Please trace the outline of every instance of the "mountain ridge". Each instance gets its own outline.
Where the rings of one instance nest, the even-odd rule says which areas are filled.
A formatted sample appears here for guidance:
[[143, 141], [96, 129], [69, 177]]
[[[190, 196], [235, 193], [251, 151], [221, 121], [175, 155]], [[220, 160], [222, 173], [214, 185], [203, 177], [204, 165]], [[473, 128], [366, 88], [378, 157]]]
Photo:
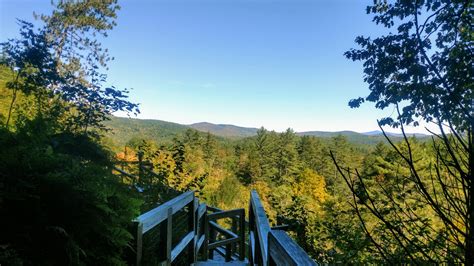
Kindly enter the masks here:
[[[162, 120], [151, 119], [128, 118], [112, 116], [110, 120], [106, 122], [106, 126], [112, 129], [106, 135], [118, 146], [122, 146], [132, 139], [137, 138], [148, 139], [163, 142], [168, 142], [178, 135], [183, 133], [190, 128], [204, 133], [208, 132], [220, 138], [233, 139], [238, 139], [255, 136], [259, 129], [251, 127], [242, 127], [230, 124], [216, 124], [208, 122], [201, 122], [186, 125]], [[387, 142], [381, 131], [372, 131], [363, 133], [347, 130], [343, 131], [312, 131], [294, 132], [299, 136], [312, 136], [324, 138], [329, 138], [341, 135], [346, 137], [350, 142], [368, 145], [374, 145], [380, 142]], [[403, 139], [401, 134], [388, 132], [387, 135], [391, 137], [395, 141], [399, 141]], [[413, 134], [417, 137], [422, 138], [428, 137], [428, 135], [420, 134]], [[410, 132], [407, 136], [413, 136]]]

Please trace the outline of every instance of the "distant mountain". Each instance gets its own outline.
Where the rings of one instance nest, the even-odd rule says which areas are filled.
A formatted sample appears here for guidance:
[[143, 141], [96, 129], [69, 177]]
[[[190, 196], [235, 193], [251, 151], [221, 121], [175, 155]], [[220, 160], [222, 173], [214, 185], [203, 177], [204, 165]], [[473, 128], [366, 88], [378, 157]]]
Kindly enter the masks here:
[[[298, 132], [297, 135], [304, 136], [304, 135], [308, 136], [312, 136], [324, 138], [328, 138], [335, 137], [341, 135], [346, 137], [349, 142], [365, 145], [374, 145], [380, 142], [387, 142], [384, 136], [380, 134], [376, 134], [372, 135], [360, 133], [352, 131], [339, 131], [335, 132], [317, 131], [308, 131], [306, 132]], [[398, 137], [394, 137], [394, 141], [398, 141], [402, 139]]]
[[[153, 140], [159, 143], [164, 143], [169, 142], [176, 136], [182, 134], [187, 130], [191, 128], [203, 132], [208, 132], [218, 137], [230, 139], [242, 138], [255, 136], [258, 130], [257, 128], [242, 127], [226, 124], [216, 124], [204, 122], [186, 125], [159, 120], [112, 117], [105, 125], [112, 129], [107, 135], [115, 147], [123, 147], [131, 138], [140, 138]], [[307, 131], [305, 132], [297, 132], [297, 136], [314, 136], [324, 138], [329, 138], [341, 135], [346, 137], [349, 142], [365, 145], [374, 145], [380, 142], [387, 142], [381, 131], [374, 131], [362, 133], [351, 131], [339, 131], [335, 132], [319, 131]], [[402, 140], [402, 135], [395, 133], [387, 133], [395, 142]], [[416, 133], [415, 136], [422, 139], [429, 136]]]
[[195, 123], [188, 126], [192, 128], [204, 132], [208, 132], [214, 135], [226, 137], [237, 137], [239, 138], [244, 137], [248, 137], [256, 135], [258, 128], [253, 128], [241, 127], [233, 125], [225, 124], [214, 124], [206, 122], [201, 122], [199, 123]]
[[123, 147], [131, 138], [142, 138], [157, 141], [155, 142], [171, 141], [176, 135], [184, 133], [189, 127], [185, 125], [159, 120], [146, 119], [126, 118], [112, 116], [110, 121], [108, 121], [104, 124], [112, 130], [105, 135], [113, 141], [114, 146]]
[[[380, 135], [383, 136], [383, 135], [382, 131], [378, 130], [374, 131], [373, 131], [361, 133], [362, 134], [370, 136]], [[416, 136], [414, 137], [424, 138], [422, 137], [427, 137], [430, 135], [419, 133], [407, 133], [406, 135], [409, 137]], [[401, 133], [386, 132], [387, 135], [393, 137], [403, 137], [403, 134]]]

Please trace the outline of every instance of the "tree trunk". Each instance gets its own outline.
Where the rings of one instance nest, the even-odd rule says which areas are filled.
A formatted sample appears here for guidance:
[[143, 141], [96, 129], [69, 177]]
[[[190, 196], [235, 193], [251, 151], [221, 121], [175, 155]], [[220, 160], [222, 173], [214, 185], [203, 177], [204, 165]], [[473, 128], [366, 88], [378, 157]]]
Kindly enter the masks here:
[[468, 133], [469, 155], [469, 173], [467, 179], [467, 188], [468, 190], [466, 202], [467, 204], [467, 217], [468, 217], [466, 226], [467, 236], [465, 242], [465, 265], [474, 265], [474, 182], [473, 178], [474, 164], [474, 154], [473, 137], [474, 124], [471, 122], [471, 127]]

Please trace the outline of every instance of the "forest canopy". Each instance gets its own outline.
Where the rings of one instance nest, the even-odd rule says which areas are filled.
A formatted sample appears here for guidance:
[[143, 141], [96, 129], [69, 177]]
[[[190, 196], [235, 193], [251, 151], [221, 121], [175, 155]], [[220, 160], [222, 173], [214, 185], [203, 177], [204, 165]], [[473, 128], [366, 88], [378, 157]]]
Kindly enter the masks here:
[[[124, 265], [132, 236], [128, 228], [134, 218], [185, 191], [194, 190], [201, 202], [223, 209], [248, 208], [250, 190], [257, 190], [271, 225], [288, 225], [288, 234], [317, 262], [328, 264], [474, 264], [474, 147], [472, 33], [472, 1], [425, 0], [421, 1], [376, 1], [366, 9], [374, 22], [391, 33], [377, 37], [360, 36], [355, 39], [357, 47], [344, 53], [348, 59], [363, 62], [363, 79], [368, 85], [368, 95], [350, 101], [349, 105], [355, 108], [366, 102], [373, 102], [378, 109], [394, 108], [395, 116], [381, 118], [379, 122], [384, 138], [362, 138], [358, 135], [313, 136], [298, 134], [290, 128], [280, 133], [262, 128], [241, 138], [221, 137], [178, 124], [112, 117], [118, 110], [133, 115], [139, 113], [139, 105], [128, 99], [128, 89], [108, 86], [106, 71], [112, 57], [100, 42], [117, 24], [118, 0], [96, 1], [57, 1], [51, 14], [36, 15], [37, 23], [18, 20], [20, 36], [1, 43], [0, 73], [0, 216], [11, 218], [1, 220], [0, 265]], [[427, 123], [437, 127], [427, 139], [407, 135], [404, 128]], [[385, 132], [383, 125], [401, 129], [401, 136], [395, 137]], [[121, 177], [117, 169], [138, 177], [135, 181]], [[142, 163], [150, 170], [144, 173]]]

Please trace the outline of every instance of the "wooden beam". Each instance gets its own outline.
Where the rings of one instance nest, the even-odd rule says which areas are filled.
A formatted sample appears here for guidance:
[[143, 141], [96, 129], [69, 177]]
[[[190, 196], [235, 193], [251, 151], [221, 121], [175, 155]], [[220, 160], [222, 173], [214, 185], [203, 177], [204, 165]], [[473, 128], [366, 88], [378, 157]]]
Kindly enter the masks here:
[[135, 181], [137, 178], [137, 176], [135, 176], [120, 169], [114, 166], [113, 165], [113, 170], [119, 172], [121, 174], [134, 179]]
[[195, 251], [197, 255], [199, 252], [199, 251], [204, 243], [205, 239], [205, 235], [202, 235], [197, 242], [196, 247], [196, 251]]
[[289, 265], [293, 266], [300, 265], [317, 265], [298, 244], [295, 243], [284, 231], [278, 230], [273, 230], [269, 233], [268, 240], [269, 260], [276, 265]]
[[216, 220], [224, 218], [230, 218], [238, 216], [241, 214], [243, 209], [232, 209], [234, 210], [229, 210], [217, 212], [209, 214], [208, 213], [209, 220]]
[[133, 237], [133, 241], [131, 245], [131, 249], [129, 253], [128, 254], [128, 263], [131, 265], [137, 265], [137, 266], [141, 264], [143, 248], [142, 244], [143, 228], [141, 223], [135, 221], [131, 224], [130, 228], [130, 232], [131, 232]]
[[189, 244], [193, 239], [194, 237], [194, 231], [193, 231], [191, 232], [190, 232], [172, 249], [171, 254], [171, 262], [173, 262], [177, 257]]
[[289, 225], [283, 224], [284, 225], [279, 225], [271, 227], [271, 230], [281, 230], [285, 231], [289, 230]]
[[207, 207], [205, 203], [201, 203], [203, 204], [200, 204], [197, 210], [197, 216], [199, 220], [206, 212], [207, 208]]
[[194, 191], [188, 191], [159, 206], [158, 207], [147, 212], [143, 214], [135, 219], [143, 224], [143, 233], [145, 233], [166, 219], [168, 215], [167, 214], [169, 208], [173, 209], [172, 210], [172, 214], [176, 213], [183, 208], [193, 200], [194, 196]]
[[254, 216], [256, 235], [258, 243], [260, 250], [255, 250], [256, 254], [258, 252], [261, 259], [263, 265], [268, 265], [268, 234], [271, 230], [265, 211], [258, 195], [256, 191], [252, 189], [251, 194], [251, 201], [252, 209]]
[[196, 262], [195, 246], [196, 236], [196, 220], [195, 222], [196, 207], [198, 204], [197, 199], [196, 199], [193, 194], [193, 199], [188, 205], [188, 233], [192, 233], [192, 237], [188, 246], [188, 254], [187, 263], [190, 265]]
[[243, 261], [245, 258], [245, 211], [246, 210], [242, 209], [242, 212], [239, 218], [240, 225], [239, 226], [239, 235], [241, 242], [240, 240], [239, 247], [239, 259]]
[[166, 259], [167, 265], [171, 265], [171, 261], [172, 241], [172, 220], [173, 211], [171, 207], [169, 207], [167, 212], [166, 227]]
[[229, 244], [240, 241], [238, 237], [233, 237], [235, 238], [231, 238], [217, 241], [209, 244], [209, 250], [214, 249], [220, 246], [224, 246], [228, 244]]
[[238, 238], [238, 235], [233, 232], [222, 227], [215, 222], [210, 221], [209, 223], [211, 227], [211, 228], [215, 229], [218, 232], [228, 237], [234, 238]]

